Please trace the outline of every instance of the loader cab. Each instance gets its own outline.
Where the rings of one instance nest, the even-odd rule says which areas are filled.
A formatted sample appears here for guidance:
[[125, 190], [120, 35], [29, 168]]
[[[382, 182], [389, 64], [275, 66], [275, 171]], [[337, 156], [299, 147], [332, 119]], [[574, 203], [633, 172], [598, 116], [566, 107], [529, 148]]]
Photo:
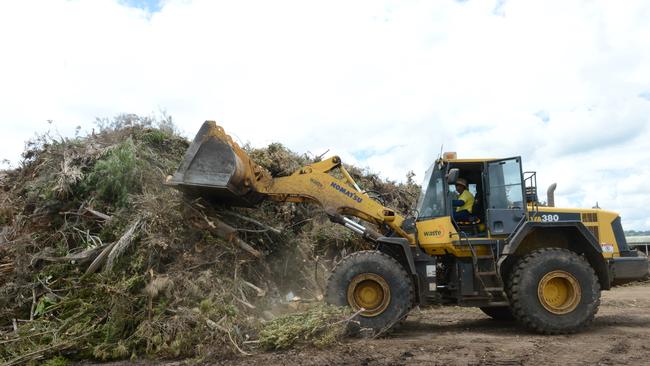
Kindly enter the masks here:
[[[445, 217], [450, 217], [455, 229], [469, 237], [506, 236], [513, 232], [526, 216], [526, 208], [525, 191], [520, 156], [506, 159], [473, 160], [467, 159], [440, 159], [434, 163], [426, 173], [422, 192], [417, 204], [418, 221], [428, 220]], [[447, 179], [450, 169], [459, 169], [459, 176], [468, 182], [468, 189], [475, 199], [472, 209], [472, 219], [464, 222], [456, 222], [453, 218], [453, 210], [452, 201], [457, 197], [454, 182]]]

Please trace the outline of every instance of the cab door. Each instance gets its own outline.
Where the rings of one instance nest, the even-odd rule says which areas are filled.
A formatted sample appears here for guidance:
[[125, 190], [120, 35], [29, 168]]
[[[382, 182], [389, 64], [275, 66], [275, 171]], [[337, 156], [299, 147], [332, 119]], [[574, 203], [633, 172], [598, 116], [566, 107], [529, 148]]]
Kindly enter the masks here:
[[485, 177], [487, 181], [485, 185], [487, 189], [486, 195], [487, 201], [486, 220], [491, 234], [496, 235], [510, 234], [515, 230], [521, 221], [525, 219], [526, 211], [526, 206], [523, 183], [523, 177], [520, 156], [511, 158], [493, 161], [486, 164], [487, 173]]

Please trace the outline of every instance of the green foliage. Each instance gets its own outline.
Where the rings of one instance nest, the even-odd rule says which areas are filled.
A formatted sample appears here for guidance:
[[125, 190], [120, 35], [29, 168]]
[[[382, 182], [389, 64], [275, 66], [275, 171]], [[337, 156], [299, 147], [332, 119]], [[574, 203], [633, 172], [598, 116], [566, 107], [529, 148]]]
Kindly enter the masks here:
[[[48, 305], [42, 307], [34, 321], [19, 327], [19, 338], [0, 350], [0, 354], [4, 359], [17, 361], [34, 352], [51, 349], [65, 349], [68, 344], [78, 344], [78, 352], [83, 352], [87, 342], [97, 342], [104, 326], [109, 326], [112, 322], [104, 321], [114, 302], [125, 298], [116, 292], [109, 292], [105, 281], [95, 275], [93, 284], [96, 288], [89, 287], [90, 283], [84, 281], [74, 285], [69, 278], [59, 278], [57, 284], [61, 286], [79, 286], [79, 289], [59, 299], [55, 303], [48, 301]], [[63, 362], [66, 360], [56, 357], [53, 362]]]
[[211, 300], [209, 299], [205, 299], [200, 302], [199, 307], [201, 313], [206, 314], [210, 313], [213, 307], [213, 304]]
[[[162, 121], [125, 114], [112, 120], [100, 120], [98, 132], [68, 140], [45, 135], [27, 148], [22, 168], [0, 173], [0, 222], [8, 244], [0, 248], [0, 338], [10, 341], [0, 348], [0, 363], [42, 360], [62, 354], [74, 361], [86, 358], [104, 360], [147, 357], [166, 358], [219, 356], [238, 352], [237, 346], [251, 352], [249, 341], [260, 335], [263, 348], [278, 349], [307, 344], [324, 347], [345, 335], [347, 310], [323, 306], [267, 323], [259, 335], [264, 310], [279, 304], [277, 297], [291, 291], [304, 299], [322, 296], [323, 278], [339, 256], [368, 244], [345, 228], [331, 224], [318, 205], [265, 203], [254, 209], [220, 207], [201, 200], [191, 200], [163, 184], [165, 177], [175, 171], [190, 143], [176, 133], [169, 117]], [[286, 175], [315, 160], [295, 153], [278, 143], [259, 149], [246, 148], [255, 161], [276, 175]], [[366, 171], [350, 167], [350, 171], [363, 189], [373, 190], [388, 203], [402, 203], [418, 189], [410, 180], [406, 185], [382, 180]], [[93, 248], [118, 241], [135, 221], [141, 222], [131, 244], [110, 269], [100, 268], [98, 273], [84, 274], [97, 253]], [[252, 258], [235, 244], [206, 229], [206, 222], [222, 221], [240, 230], [239, 237], [265, 254], [263, 259]], [[57, 263], [42, 259], [84, 253], [95, 252], [87, 261], [58, 259]], [[279, 235], [238, 217], [244, 216], [283, 230]], [[34, 321], [18, 323], [18, 338], [14, 332], [11, 319], [28, 319], [34, 306]], [[63, 357], [51, 362], [67, 362]], [[107, 219], [97, 212], [111, 216]]]
[[37, 317], [44, 315], [49, 307], [56, 305], [56, 301], [48, 296], [43, 296], [38, 302], [38, 303], [35, 308], [34, 312], [34, 316]]
[[128, 138], [127, 140], [111, 149], [104, 157], [97, 161], [88, 177], [87, 187], [94, 190], [101, 199], [107, 202], [112, 202], [118, 207], [125, 207], [128, 202], [128, 193], [140, 191], [141, 187], [138, 171], [138, 164], [136, 152], [136, 147], [132, 138]]
[[157, 129], [153, 129], [143, 134], [142, 139], [147, 143], [151, 145], [162, 145], [165, 141], [169, 139], [169, 135], [167, 132], [160, 130]]
[[62, 356], [59, 356], [52, 358], [43, 363], [43, 366], [67, 366], [71, 363], [64, 357]]
[[348, 323], [346, 318], [350, 315], [349, 309], [325, 304], [319, 304], [302, 312], [286, 315], [275, 319], [266, 324], [261, 330], [259, 339], [262, 347], [267, 350], [275, 350], [284, 349], [298, 345], [312, 345], [318, 347], [324, 347], [332, 344], [343, 337], [346, 333]]

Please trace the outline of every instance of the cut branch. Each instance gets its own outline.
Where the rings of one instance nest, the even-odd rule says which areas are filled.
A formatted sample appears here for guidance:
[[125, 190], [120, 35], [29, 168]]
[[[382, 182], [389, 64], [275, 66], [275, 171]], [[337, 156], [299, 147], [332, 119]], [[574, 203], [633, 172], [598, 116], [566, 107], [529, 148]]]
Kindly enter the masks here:
[[266, 229], [265, 231], [271, 231], [277, 234], [281, 234], [282, 230], [274, 227], [272, 227], [261, 222], [246, 216], [230, 211], [226, 211], [225, 213], [229, 215], [233, 216], [242, 220], [247, 221], [256, 225], [262, 227]]
[[97, 217], [106, 221], [108, 221], [112, 219], [112, 216], [108, 215], [98, 211], [88, 208], [86, 208], [86, 211]]
[[32, 262], [33, 264], [35, 261], [42, 260], [52, 262], [69, 262], [74, 261], [78, 263], [82, 264], [96, 258], [99, 253], [106, 248], [108, 244], [97, 247], [85, 250], [81, 252], [73, 254], [69, 254], [65, 256], [61, 257], [53, 256], [49, 256], [46, 254], [38, 254], [33, 257]]
[[213, 221], [209, 220], [204, 214], [204, 220], [207, 225], [199, 225], [202, 227], [206, 228], [216, 235], [228, 241], [237, 245], [242, 249], [257, 258], [262, 258], [263, 254], [259, 251], [254, 248], [249, 244], [242, 240], [238, 237], [236, 229], [218, 220]]
[[90, 265], [84, 274], [87, 275], [96, 272], [104, 263], [106, 261], [105, 271], [112, 269], [114, 262], [126, 249], [132, 243], [135, 231], [141, 223], [140, 219], [137, 219], [118, 241], [107, 245], [104, 249], [95, 259]]
[[112, 270], [115, 262], [122, 254], [132, 243], [135, 235], [135, 231], [139, 228], [141, 221], [138, 217], [129, 228], [118, 241], [109, 253], [106, 264], [104, 268], [104, 272]]
[[88, 275], [96, 272], [102, 266], [109, 254], [116, 244], [118, 242], [115, 242], [108, 244], [102, 251], [94, 260], [87, 269], [84, 275]]

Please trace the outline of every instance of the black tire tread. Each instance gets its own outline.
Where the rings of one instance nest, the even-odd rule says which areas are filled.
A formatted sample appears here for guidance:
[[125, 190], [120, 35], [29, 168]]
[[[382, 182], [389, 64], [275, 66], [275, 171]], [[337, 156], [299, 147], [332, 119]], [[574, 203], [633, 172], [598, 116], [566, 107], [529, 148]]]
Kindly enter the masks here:
[[515, 266], [511, 272], [507, 287], [507, 293], [509, 297], [512, 311], [515, 318], [527, 328], [536, 332], [549, 335], [564, 334], [572, 334], [582, 331], [592, 323], [600, 305], [600, 295], [591, 305], [592, 309], [588, 318], [577, 327], [566, 329], [558, 329], [549, 324], [537, 321], [533, 318], [527, 315], [521, 304], [521, 299], [523, 295], [519, 290], [518, 286], [521, 280], [521, 276], [527, 269], [532, 261], [536, 258], [548, 252], [557, 252], [570, 257], [582, 266], [586, 266], [593, 275], [591, 276], [593, 281], [592, 286], [599, 293], [601, 287], [595, 272], [585, 258], [570, 250], [561, 248], [543, 248], [531, 252], [521, 259]]
[[327, 282], [325, 294], [325, 301], [331, 304], [337, 302], [331, 297], [335, 290], [333, 287], [337, 285], [331, 280], [339, 270], [351, 264], [362, 262], [366, 257], [373, 256], [378, 256], [383, 260], [385, 260], [388, 265], [398, 269], [399, 276], [402, 281], [409, 284], [409, 305], [403, 314], [402, 314], [390, 324], [383, 329], [376, 330], [376, 335], [389, 333], [395, 326], [401, 323], [413, 307], [415, 300], [414, 288], [412, 278], [406, 271], [401, 263], [391, 256], [380, 251], [374, 250], [364, 250], [351, 253], [338, 262], [332, 271]]

